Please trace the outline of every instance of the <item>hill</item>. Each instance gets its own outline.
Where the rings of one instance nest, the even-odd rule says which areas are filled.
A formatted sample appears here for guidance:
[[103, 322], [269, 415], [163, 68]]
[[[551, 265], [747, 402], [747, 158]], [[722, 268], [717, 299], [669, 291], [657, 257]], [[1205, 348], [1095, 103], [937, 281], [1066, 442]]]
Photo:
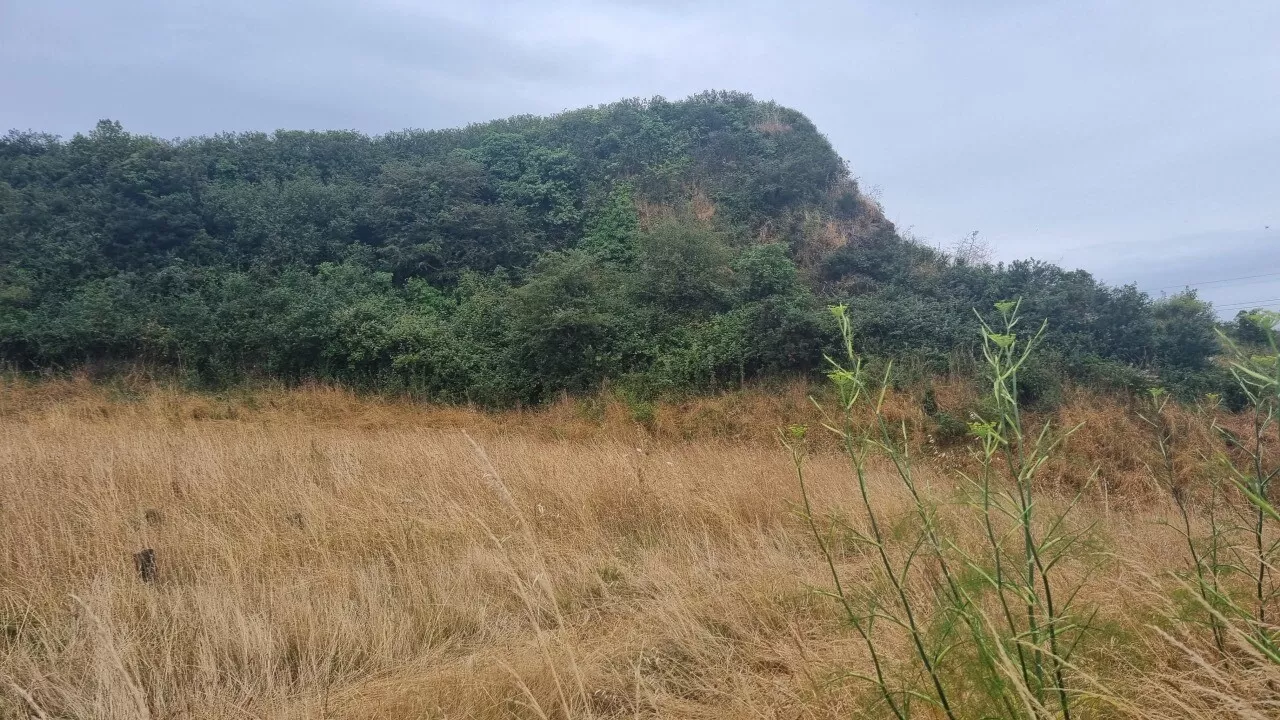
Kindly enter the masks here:
[[12, 131], [0, 143], [0, 354], [19, 370], [142, 367], [178, 372], [199, 385], [223, 385], [256, 375], [292, 382], [309, 379], [495, 405], [542, 402], [558, 392], [591, 390], [608, 381], [639, 397], [715, 389], [757, 378], [810, 373], [835, 337], [827, 304], [847, 304], [863, 349], [874, 356], [908, 358], [902, 378], [970, 369], [974, 350], [973, 309], [1022, 296], [1026, 317], [1050, 322], [1046, 353], [1027, 373], [1027, 401], [1051, 402], [1063, 377], [1132, 388], [1160, 382], [1192, 395], [1221, 385], [1212, 311], [1190, 295], [1157, 302], [1132, 287], [1108, 287], [1088, 274], [1034, 261], [993, 266], [905, 240], [860, 188], [823, 134], [799, 112], [737, 92], [707, 92], [681, 101], [631, 100], [544, 117], [523, 116], [452, 130], [398, 132], [372, 137], [353, 132], [242, 133], [170, 141], [134, 134], [111, 121], [70, 139]]

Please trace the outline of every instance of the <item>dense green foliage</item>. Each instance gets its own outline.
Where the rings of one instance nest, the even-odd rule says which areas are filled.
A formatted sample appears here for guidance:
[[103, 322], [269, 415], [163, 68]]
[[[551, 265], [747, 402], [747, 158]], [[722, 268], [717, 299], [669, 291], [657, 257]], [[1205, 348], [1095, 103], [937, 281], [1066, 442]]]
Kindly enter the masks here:
[[680, 101], [626, 101], [544, 118], [525, 116], [455, 130], [402, 132], [373, 137], [351, 132], [250, 133], [169, 141], [129, 133], [112, 121], [66, 141], [43, 134], [11, 132], [0, 145], [0, 358], [21, 370], [136, 364], [175, 369], [197, 383], [220, 384], [259, 374], [294, 382], [312, 378], [491, 404], [541, 401], [560, 391], [589, 390], [608, 380], [641, 394], [705, 390], [768, 375], [809, 372], [836, 335], [824, 305], [845, 302], [867, 353], [914, 358], [906, 367], [952, 369], [972, 358], [972, 308], [1022, 296], [1024, 315], [1051, 320], [1039, 382], [1025, 384], [1048, 399], [1064, 373], [1128, 387], [1156, 381], [1202, 385], [1217, 349], [1212, 313], [1191, 295], [1157, 303], [1130, 287], [1106, 287], [1086, 273], [1032, 261], [1003, 266], [968, 263], [902, 238], [859, 189], [826, 139], [799, 113], [740, 94], [711, 92]]

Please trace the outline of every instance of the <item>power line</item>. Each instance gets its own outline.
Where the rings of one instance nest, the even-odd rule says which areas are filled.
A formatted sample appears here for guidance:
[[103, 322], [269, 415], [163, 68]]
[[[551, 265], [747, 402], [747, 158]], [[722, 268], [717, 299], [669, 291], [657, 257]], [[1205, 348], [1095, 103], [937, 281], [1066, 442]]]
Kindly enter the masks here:
[[1280, 303], [1280, 298], [1271, 298], [1273, 299], [1243, 302], [1231, 303], [1220, 305], [1213, 306], [1220, 310], [1240, 308], [1258, 308], [1275, 303]]
[[1196, 283], [1186, 283], [1156, 288], [1145, 291], [1148, 292], [1157, 292], [1170, 289], [1193, 288], [1200, 287], [1206, 285], [1212, 285], [1247, 280], [1280, 276], [1280, 272], [1273, 272], [1262, 274], [1254, 275], [1200, 282]]
[[1220, 310], [1225, 309], [1230, 309], [1230, 307], [1261, 307], [1264, 305], [1270, 305], [1280, 301], [1280, 297], [1272, 297], [1272, 300], [1255, 300], [1247, 302], [1227, 302], [1223, 305], [1212, 305]]

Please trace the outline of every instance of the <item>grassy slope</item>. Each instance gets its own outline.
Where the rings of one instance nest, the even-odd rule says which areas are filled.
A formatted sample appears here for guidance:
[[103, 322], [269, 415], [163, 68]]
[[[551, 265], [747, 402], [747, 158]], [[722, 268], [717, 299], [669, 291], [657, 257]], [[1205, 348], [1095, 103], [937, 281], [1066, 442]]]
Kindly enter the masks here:
[[[849, 673], [866, 671], [866, 656], [829, 601], [809, 589], [827, 585], [823, 564], [803, 523], [791, 510], [798, 493], [786, 453], [759, 434], [693, 444], [640, 432], [612, 406], [585, 418], [581, 406], [563, 405], [538, 415], [482, 415], [465, 410], [359, 400], [331, 390], [263, 394], [230, 402], [158, 391], [122, 403], [89, 386], [7, 387], [0, 411], [0, 676], [0, 718], [15, 715], [26, 693], [49, 717], [356, 718], [479, 717], [853, 717], [865, 699]], [[1096, 716], [1215, 717], [1229, 707], [1192, 689], [1213, 681], [1182, 651], [1144, 626], [1167, 610], [1151, 591], [1152, 578], [1182, 567], [1166, 504], [1135, 485], [1127, 488], [1128, 504], [1091, 499], [1082, 519], [1099, 522], [1104, 544], [1075, 559], [1072, 574], [1095, 571], [1082, 599], [1099, 604], [1111, 642], [1087, 659], [1090, 670], [1135, 704], [1130, 712], [1098, 710]], [[844, 462], [819, 448], [810, 460], [811, 488], [822, 511], [855, 516]], [[875, 502], [888, 515], [910, 516], [895, 481], [886, 473], [873, 487]], [[128, 554], [146, 545], [158, 552], [160, 579], [153, 587], [138, 582]], [[1231, 678], [1221, 687], [1243, 718], [1265, 716]], [[971, 515], [954, 506], [944, 511], [963, 541], [979, 541]], [[927, 484], [940, 498], [951, 498], [954, 476], [935, 462]], [[868, 559], [849, 549], [838, 558], [846, 579], [864, 576]]]

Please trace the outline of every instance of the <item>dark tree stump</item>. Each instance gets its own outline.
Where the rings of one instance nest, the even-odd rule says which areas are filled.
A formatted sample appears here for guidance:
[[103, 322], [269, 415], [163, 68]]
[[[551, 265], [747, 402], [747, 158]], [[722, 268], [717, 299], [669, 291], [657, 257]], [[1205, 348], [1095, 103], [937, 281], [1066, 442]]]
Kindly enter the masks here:
[[156, 555], [154, 549], [147, 548], [133, 554], [134, 563], [142, 581], [149, 583], [155, 582], [158, 570], [157, 571]]

